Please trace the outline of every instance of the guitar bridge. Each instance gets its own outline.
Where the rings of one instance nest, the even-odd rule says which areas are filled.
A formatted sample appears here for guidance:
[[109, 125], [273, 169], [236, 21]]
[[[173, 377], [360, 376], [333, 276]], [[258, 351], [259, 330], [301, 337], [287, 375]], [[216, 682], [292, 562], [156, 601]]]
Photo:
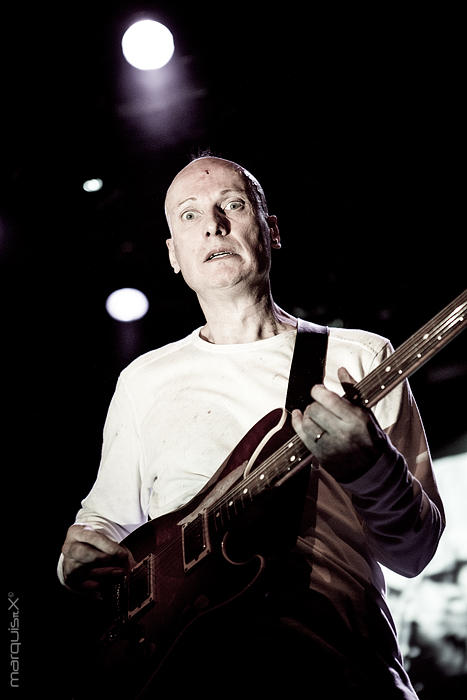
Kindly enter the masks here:
[[201, 511], [194, 519], [187, 522], [182, 525], [182, 536], [183, 558], [184, 570], [187, 572], [208, 554], [211, 552], [211, 546], [207, 522], [205, 511]]

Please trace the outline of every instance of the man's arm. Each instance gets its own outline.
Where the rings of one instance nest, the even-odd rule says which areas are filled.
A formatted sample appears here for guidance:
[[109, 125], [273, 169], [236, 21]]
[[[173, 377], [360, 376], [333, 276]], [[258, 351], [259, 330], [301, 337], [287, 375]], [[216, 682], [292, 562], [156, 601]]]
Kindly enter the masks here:
[[[406, 576], [416, 576], [432, 558], [444, 527], [444, 519], [441, 510], [426, 493], [421, 484], [411, 473], [404, 458], [381, 428], [371, 411], [354, 405], [320, 385], [312, 388], [311, 394], [313, 401], [303, 412], [293, 411], [291, 423], [299, 436], [319, 462], [352, 496], [354, 506], [366, 525], [370, 544], [377, 559], [384, 565]], [[344, 384], [352, 384], [353, 380], [345, 369], [339, 369], [339, 379]]]
[[129, 550], [118, 543], [139, 526], [148, 520], [143, 510], [141, 500], [141, 449], [135, 419], [123, 379], [120, 377], [108, 411], [104, 429], [101, 461], [95, 482], [77, 514], [76, 521], [68, 530], [58, 565], [58, 577], [62, 584], [81, 592], [97, 593], [104, 582], [128, 569], [134, 563]]

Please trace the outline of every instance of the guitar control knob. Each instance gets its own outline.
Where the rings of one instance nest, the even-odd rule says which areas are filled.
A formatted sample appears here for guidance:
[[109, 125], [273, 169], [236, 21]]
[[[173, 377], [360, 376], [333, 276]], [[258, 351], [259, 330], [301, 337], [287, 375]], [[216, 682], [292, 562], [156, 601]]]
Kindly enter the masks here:
[[193, 607], [195, 610], [200, 611], [205, 610], [209, 605], [210, 601], [208, 597], [206, 595], [202, 594], [203, 595], [200, 595], [194, 600]]

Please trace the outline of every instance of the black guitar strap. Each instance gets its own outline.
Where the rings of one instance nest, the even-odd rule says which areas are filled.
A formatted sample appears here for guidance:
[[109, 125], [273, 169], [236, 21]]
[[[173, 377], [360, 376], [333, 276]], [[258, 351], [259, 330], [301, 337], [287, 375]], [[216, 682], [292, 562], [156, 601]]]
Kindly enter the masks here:
[[[323, 381], [329, 331], [328, 327], [315, 324], [298, 319], [296, 339], [291, 366], [285, 408], [290, 411], [295, 408], [302, 410], [311, 402], [310, 391], [313, 385]], [[316, 499], [317, 479], [310, 480], [310, 466], [292, 476], [287, 482], [282, 484], [280, 489], [279, 502], [272, 510], [272, 516], [267, 517], [263, 516], [264, 527], [278, 552], [288, 552], [295, 542], [298, 533], [311, 523], [310, 516], [304, 509], [306, 498]], [[314, 516], [314, 508], [312, 508], [311, 520]], [[274, 571], [270, 562], [270, 572]]]
[[329, 331], [328, 327], [298, 319], [298, 325], [295, 346], [292, 361], [285, 407], [289, 410], [297, 408], [303, 411], [306, 405], [310, 403], [310, 391], [313, 385], [323, 382]]

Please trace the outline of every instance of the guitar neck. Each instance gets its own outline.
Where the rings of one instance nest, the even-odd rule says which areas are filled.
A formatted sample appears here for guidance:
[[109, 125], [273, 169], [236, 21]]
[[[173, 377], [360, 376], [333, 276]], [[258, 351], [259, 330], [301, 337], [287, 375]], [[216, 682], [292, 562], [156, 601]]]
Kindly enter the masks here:
[[[353, 387], [347, 398], [353, 402], [370, 408], [406, 378], [412, 374], [460, 333], [465, 327], [465, 318], [467, 310], [467, 289], [461, 294], [405, 342], [384, 362]], [[279, 485], [310, 462], [311, 458], [310, 453], [298, 436], [294, 434], [291, 438], [206, 511], [210, 523], [216, 531], [219, 525], [223, 528], [250, 505], [255, 498], [270, 487]]]
[[465, 320], [467, 309], [467, 289], [461, 294], [400, 346], [395, 351], [389, 358], [353, 387], [348, 399], [367, 407], [372, 407], [404, 379], [411, 375], [460, 333], [465, 327]]

